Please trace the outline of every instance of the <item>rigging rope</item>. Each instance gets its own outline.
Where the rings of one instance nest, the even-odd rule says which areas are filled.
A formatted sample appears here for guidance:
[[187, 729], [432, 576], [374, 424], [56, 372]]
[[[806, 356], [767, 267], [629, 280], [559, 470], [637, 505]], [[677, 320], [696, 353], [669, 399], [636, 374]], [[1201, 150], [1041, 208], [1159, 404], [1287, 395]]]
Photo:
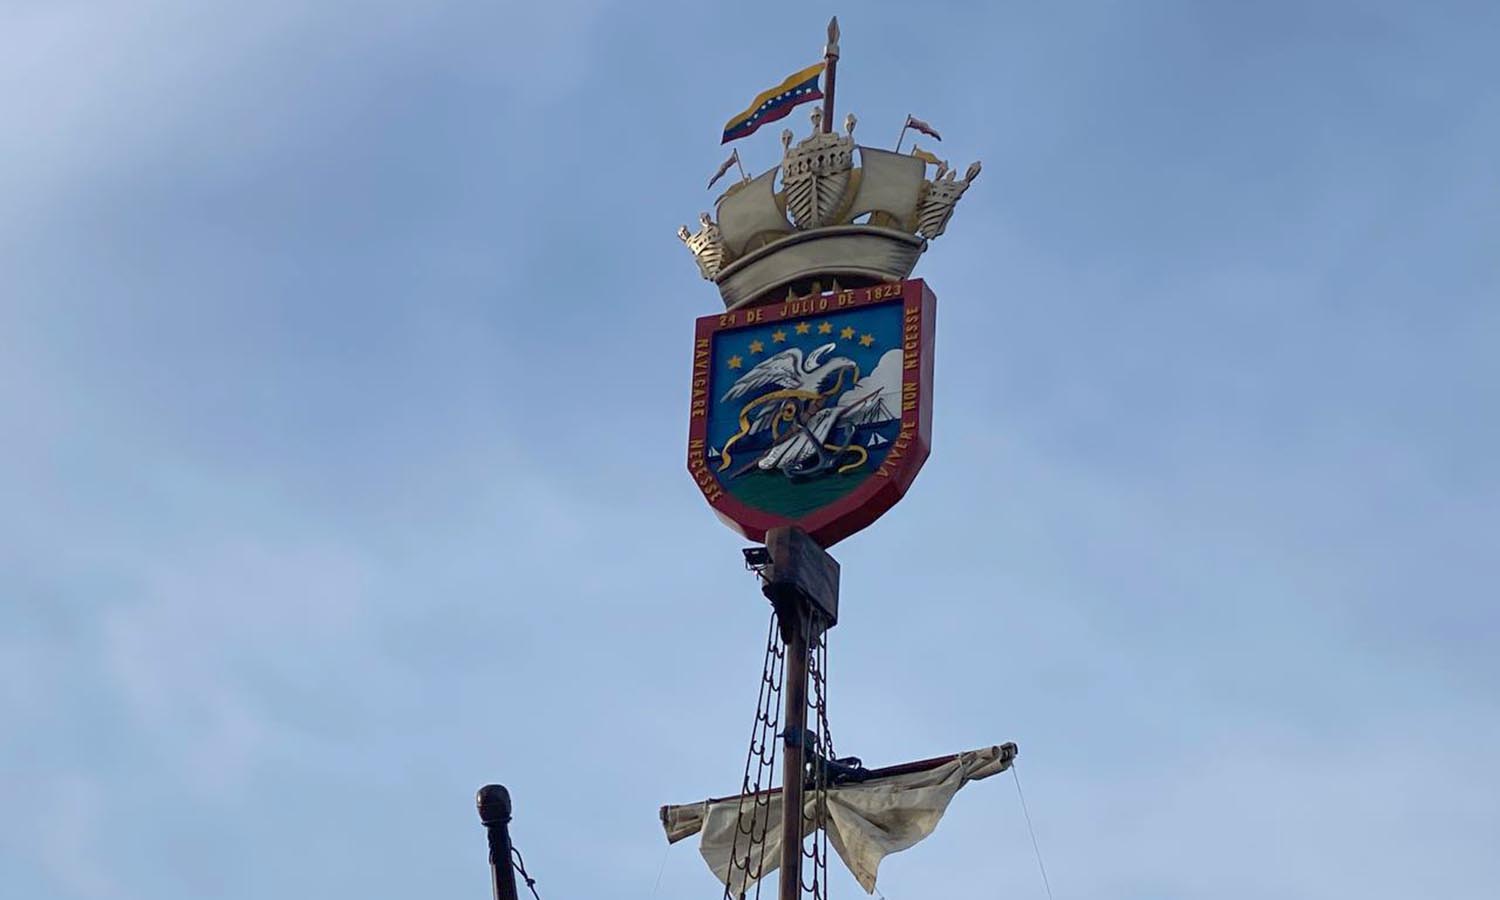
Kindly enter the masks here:
[[668, 854], [671, 848], [670, 842], [664, 849], [653, 888], [648, 900], [654, 900], [661, 882]]
[[530, 876], [525, 867], [524, 860], [519, 849], [512, 845], [511, 851], [512, 855], [512, 865], [516, 872], [520, 874], [526, 885], [533, 895], [534, 900], [540, 900], [540, 899], [535, 887], [535, 879]]
[[1016, 762], [1012, 761], [1011, 768], [1023, 812], [1028, 828], [1046, 893], [1049, 900], [1054, 900], [1050, 884], [1042, 858], [1033, 825], [1021, 786]]

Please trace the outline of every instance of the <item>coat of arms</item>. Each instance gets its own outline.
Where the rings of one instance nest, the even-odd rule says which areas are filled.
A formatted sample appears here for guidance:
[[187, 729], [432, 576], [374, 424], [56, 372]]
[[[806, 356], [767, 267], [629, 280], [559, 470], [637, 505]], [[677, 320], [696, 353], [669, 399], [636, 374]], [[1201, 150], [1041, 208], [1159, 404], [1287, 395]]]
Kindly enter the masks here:
[[833, 128], [833, 98], [839, 34], [832, 23], [824, 61], [798, 71], [759, 95], [723, 128], [724, 142], [749, 136], [804, 102], [823, 101], [812, 110], [812, 132], [802, 139], [783, 129], [780, 164], [753, 178], [745, 171], [737, 149], [720, 167], [709, 187], [736, 167], [740, 177], [716, 202], [716, 215], [701, 213], [698, 231], [678, 230], [705, 278], [717, 284], [727, 312], [697, 321], [689, 470], [720, 516], [746, 536], [760, 541], [768, 528], [795, 524], [826, 547], [873, 522], [903, 494], [927, 455], [934, 297], [921, 281], [907, 279], [929, 241], [944, 233], [960, 198], [981, 171], [976, 161], [959, 177], [946, 161], [916, 146], [901, 152], [908, 130], [941, 140], [934, 126], [909, 114], [894, 150], [857, 143], [855, 115], [844, 117], [841, 134]]
[[872, 522], [901, 496], [927, 456], [930, 418], [931, 336], [935, 300], [923, 282], [916, 280], [813, 295], [699, 319], [696, 337], [689, 467], [708, 500], [725, 520], [748, 537], [760, 541], [768, 528], [795, 523], [826, 547]]

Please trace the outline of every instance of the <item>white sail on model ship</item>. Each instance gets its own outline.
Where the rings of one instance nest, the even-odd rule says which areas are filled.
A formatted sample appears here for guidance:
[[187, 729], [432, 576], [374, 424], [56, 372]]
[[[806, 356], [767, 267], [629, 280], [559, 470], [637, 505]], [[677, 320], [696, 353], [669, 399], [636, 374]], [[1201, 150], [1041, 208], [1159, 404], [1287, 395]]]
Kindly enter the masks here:
[[[864, 781], [826, 787], [826, 826], [829, 842], [863, 889], [873, 894], [880, 862], [888, 855], [912, 847], [933, 832], [955, 794], [964, 785], [1007, 770], [1016, 757], [1016, 744], [1006, 744], [871, 772]], [[767, 803], [742, 803], [739, 796], [661, 807], [661, 821], [671, 844], [701, 832], [700, 853], [716, 877], [728, 887], [734, 876], [735, 834], [764, 834], [762, 878], [777, 868], [782, 838], [777, 828], [766, 825], [781, 821], [781, 792], [775, 790]], [[804, 795], [809, 824], [820, 799], [815, 790]]]

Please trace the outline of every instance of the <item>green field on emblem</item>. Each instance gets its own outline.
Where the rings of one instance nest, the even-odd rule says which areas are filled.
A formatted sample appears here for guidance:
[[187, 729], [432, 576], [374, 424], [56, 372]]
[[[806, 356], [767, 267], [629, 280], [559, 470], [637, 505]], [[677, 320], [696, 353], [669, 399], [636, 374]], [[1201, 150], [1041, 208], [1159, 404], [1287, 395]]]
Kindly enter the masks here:
[[792, 482], [779, 472], [752, 471], [728, 481], [726, 485], [732, 495], [751, 507], [791, 518], [796, 518], [821, 508], [847, 494], [861, 482], [868, 473], [859, 471], [803, 482]]

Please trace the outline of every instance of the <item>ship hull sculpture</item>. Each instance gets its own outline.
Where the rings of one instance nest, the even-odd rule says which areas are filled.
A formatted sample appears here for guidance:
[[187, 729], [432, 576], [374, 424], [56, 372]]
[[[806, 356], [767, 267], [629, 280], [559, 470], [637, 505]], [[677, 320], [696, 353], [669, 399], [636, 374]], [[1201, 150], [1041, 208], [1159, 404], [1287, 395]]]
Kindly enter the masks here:
[[[791, 130], [782, 132], [784, 158], [780, 166], [730, 188], [716, 203], [717, 221], [702, 213], [699, 232], [690, 233], [684, 225], [678, 235], [693, 253], [704, 278], [715, 282], [728, 310], [752, 305], [780, 292], [806, 293], [812, 281], [838, 279], [848, 287], [907, 279], [930, 240], [943, 235], [957, 203], [982, 170], [979, 161], [969, 166], [962, 180], [942, 162], [932, 180], [926, 177], [928, 159], [854, 143], [855, 116], [846, 117], [844, 136], [822, 130], [822, 111], [813, 111], [813, 133], [793, 146]], [[774, 188], [779, 174], [783, 189]]]
[[[800, 900], [804, 855], [814, 867], [809, 892], [825, 899], [829, 841], [865, 889], [873, 892], [879, 859], [925, 838], [961, 785], [1008, 769], [1017, 753], [1014, 743], [875, 770], [833, 754], [825, 701], [826, 632], [837, 623], [839, 566], [826, 549], [873, 523], [903, 496], [927, 458], [930, 445], [935, 295], [923, 281], [908, 279], [929, 242], [945, 232], [957, 204], [982, 169], [975, 161], [961, 177], [929, 152], [899, 150], [909, 128], [941, 140], [933, 127], [909, 115], [894, 152], [855, 143], [856, 117], [846, 116], [841, 134], [831, 129], [839, 38], [837, 20], [831, 22], [823, 59], [762, 94], [724, 128], [724, 142], [748, 136], [803, 102], [824, 101], [812, 114], [812, 133], [798, 142], [784, 129], [780, 164], [753, 178], [745, 173], [736, 150], [709, 182], [709, 187], [736, 165], [741, 176], [700, 219], [697, 231], [677, 230], [705, 278], [717, 286], [725, 310], [696, 320], [687, 469], [722, 521], [763, 547], [744, 551], [772, 605], [776, 632], [768, 645], [760, 705], [739, 795], [661, 809], [669, 841], [701, 833], [700, 850], [730, 899], [760, 892], [760, 878], [780, 869], [779, 900]], [[779, 761], [780, 787], [770, 784]]]

